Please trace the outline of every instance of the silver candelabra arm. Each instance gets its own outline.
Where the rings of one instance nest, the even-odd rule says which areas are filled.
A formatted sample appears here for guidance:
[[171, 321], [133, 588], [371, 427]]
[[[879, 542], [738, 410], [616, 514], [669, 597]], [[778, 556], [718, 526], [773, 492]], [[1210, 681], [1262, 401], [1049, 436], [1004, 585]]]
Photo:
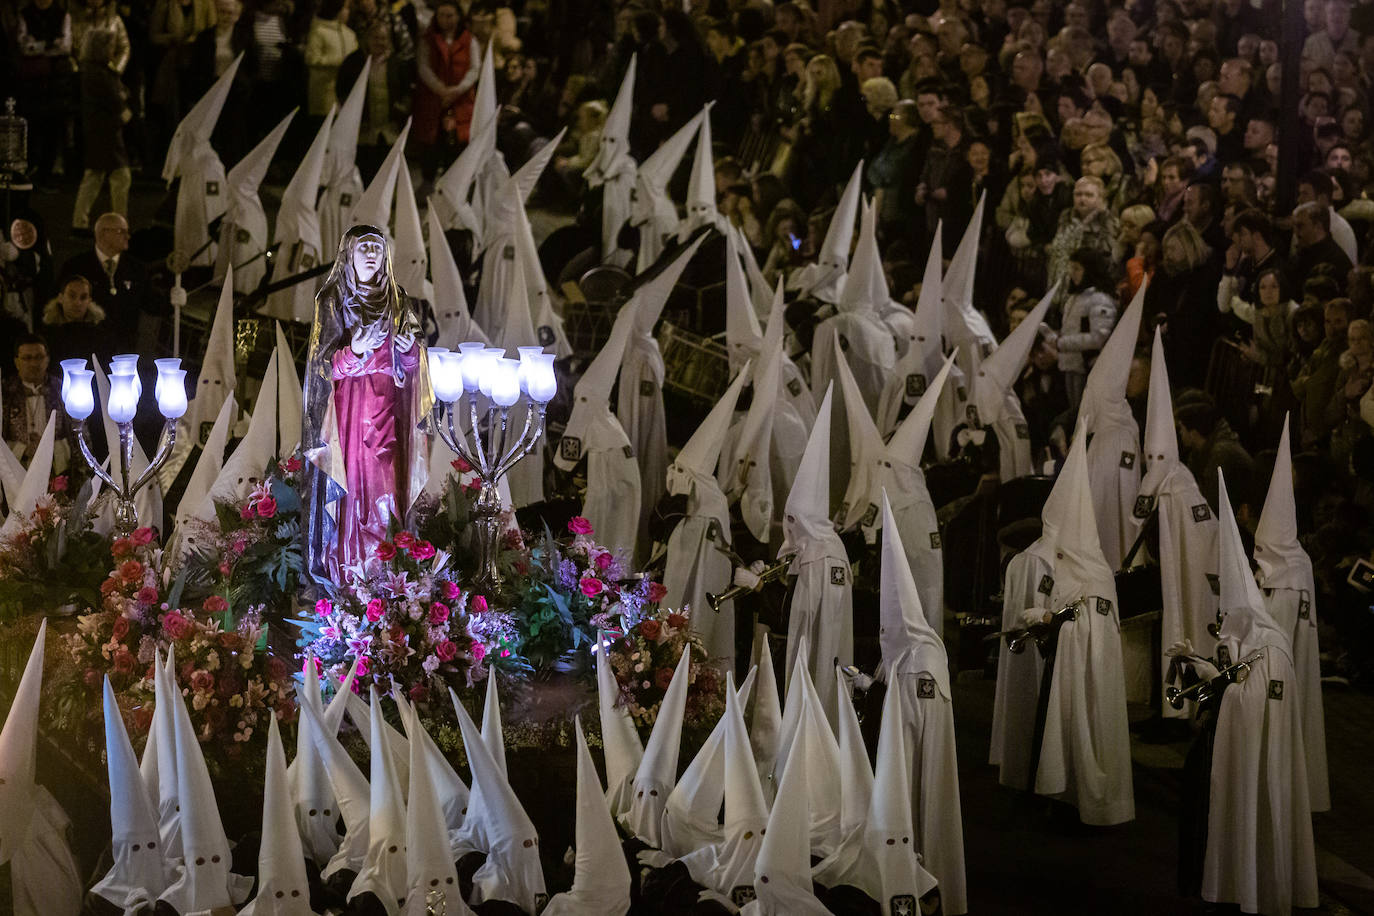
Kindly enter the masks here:
[[117, 491], [119, 489], [119, 485], [104, 467], [102, 462], [96, 459], [91, 450], [86, 420], [73, 420], [79, 447], [83, 457], [99, 479], [108, 486]]
[[130, 491], [131, 496], [150, 482], [170, 457], [176, 441], [178, 419], [166, 419], [155, 455], [143, 472], [134, 483]]
[[490, 470], [487, 461], [485, 452], [482, 446], [480, 429], [477, 412], [477, 395], [473, 392], [467, 392], [464, 396], [468, 402], [472, 436], [478, 461], [470, 462], [485, 475]]
[[528, 455], [543, 434], [546, 405], [538, 405], [538, 423], [531, 436], [534, 414], [533, 405], [527, 403], [525, 423], [516, 445], [498, 468], [497, 476], [503, 476], [517, 463]]

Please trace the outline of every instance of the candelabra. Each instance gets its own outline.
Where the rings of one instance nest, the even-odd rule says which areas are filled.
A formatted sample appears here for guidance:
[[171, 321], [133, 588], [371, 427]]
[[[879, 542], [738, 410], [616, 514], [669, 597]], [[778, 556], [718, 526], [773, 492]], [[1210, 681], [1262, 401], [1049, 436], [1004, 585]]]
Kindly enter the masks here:
[[[543, 434], [546, 408], [558, 389], [553, 366], [554, 357], [537, 346], [519, 347], [519, 360], [505, 358], [503, 348], [486, 348], [482, 343], [462, 343], [455, 352], [438, 346], [428, 348], [429, 372], [436, 397], [435, 418], [439, 435], [448, 447], [467, 462], [481, 483], [475, 510], [479, 543], [478, 587], [490, 591], [501, 582], [496, 563], [498, 526], [501, 509], [498, 485], [501, 478], [533, 449]], [[526, 406], [523, 427], [514, 442], [509, 442], [510, 410], [523, 396]], [[464, 414], [469, 424], [463, 427]]]
[[[119, 475], [118, 481], [92, 453], [86, 422], [96, 406], [91, 384], [95, 375], [84, 359], [62, 360], [63, 377], [61, 394], [65, 410], [74, 423], [75, 432], [82, 455], [92, 470], [116, 494], [115, 527], [118, 534], [126, 535], [139, 526], [134, 500], [136, 493], [150, 481], [170, 456], [176, 439], [177, 421], [186, 412], [185, 370], [180, 368], [180, 358], [155, 359], [158, 375], [154, 394], [165, 421], [156, 454], [147, 467], [131, 481], [134, 438], [132, 423], [142, 391], [135, 353], [112, 357], [105, 413], [118, 427]], [[114, 454], [115, 443], [109, 443], [110, 453]]]

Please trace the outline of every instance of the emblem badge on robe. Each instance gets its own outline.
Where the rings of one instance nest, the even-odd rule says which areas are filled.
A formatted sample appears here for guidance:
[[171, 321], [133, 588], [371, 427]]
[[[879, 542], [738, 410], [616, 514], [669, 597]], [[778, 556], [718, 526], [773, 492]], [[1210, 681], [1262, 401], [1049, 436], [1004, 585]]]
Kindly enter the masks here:
[[791, 378], [786, 385], [786, 389], [790, 397], [797, 397], [802, 392], [802, 384], [797, 378]]
[[861, 520], [861, 526], [867, 528], [872, 528], [877, 518], [878, 510], [878, 506], [870, 502], [867, 507]]
[[1268, 699], [1283, 701], [1284, 695], [1284, 683], [1282, 680], [1272, 679], [1269, 681], [1268, 694]]
[[304, 251], [300, 256], [298, 262], [300, 269], [307, 270], [313, 268], [316, 263], [314, 252], [309, 251]]
[[1204, 503], [1191, 507], [1192, 516], [1195, 523], [1200, 523], [1208, 520], [1212, 518], [1210, 507]]
[[916, 916], [917, 912], [916, 898], [911, 894], [893, 895], [890, 901], [890, 911], [893, 916]]
[[1311, 604], [1310, 599], [1304, 596], [1300, 599], [1298, 607], [1298, 617], [1305, 620], [1310, 619], [1310, 612]]
[[1135, 453], [1123, 451], [1121, 454], [1120, 467], [1124, 469], [1130, 469], [1134, 467], [1136, 457]]
[[1054, 580], [1050, 574], [1044, 574], [1041, 579], [1037, 589], [1040, 594], [1049, 595], [1053, 592]]
[[709, 523], [706, 532], [706, 537], [708, 541], [717, 541], [720, 535], [720, 526], [718, 520], [712, 519]]
[[1096, 605], [1097, 612], [1102, 615], [1106, 616], [1112, 611], [1112, 603], [1110, 600], [1098, 597]]
[[623, 452], [626, 459], [635, 459], [634, 451], [632, 446], [627, 444], [628, 445], [623, 446]]
[[916, 398], [921, 396], [925, 392], [927, 385], [925, 375], [918, 373], [907, 374], [905, 382], [905, 389], [906, 397], [911, 398]]
[[219, 196], [219, 183], [216, 181], [207, 181], [205, 187], [205, 192], [207, 196]]
[[1015, 423], [1015, 434], [1018, 439], [1029, 440], [1030, 436], [1029, 431], [1028, 424], [1024, 423]]
[[1231, 666], [1231, 659], [1229, 647], [1225, 645], [1218, 645], [1217, 650], [1217, 661], [1220, 667], [1225, 668]]
[[935, 683], [933, 678], [925, 677], [918, 678], [918, 689], [917, 694], [919, 698], [924, 699], [935, 698]]
[[352, 196], [348, 193], [344, 193], [340, 195], [340, 205], [343, 207], [348, 207], [352, 205]]
[[846, 584], [846, 570], [844, 566], [832, 566], [830, 569], [830, 584], [835, 585], [842, 585]]
[[838, 340], [841, 350], [847, 352], [849, 348], [849, 342], [844, 334], [837, 334]]
[[507, 245], [503, 247], [502, 256], [503, 260], [513, 261], [515, 257], [515, 250], [513, 245]]
[[582, 445], [580, 440], [576, 437], [564, 436], [560, 442], [560, 454], [563, 460], [573, 462], [580, 460], [582, 453]]
[[929, 537], [930, 541], [931, 549], [938, 550], [942, 548], [942, 538], [939, 531], [935, 531], [930, 533]]
[[753, 885], [741, 885], [733, 888], [730, 893], [730, 898], [736, 907], [741, 907], [750, 902], [756, 900], [756, 893]]
[[251, 234], [245, 229], [240, 228], [236, 230], [235, 237], [237, 244], [246, 244], [251, 242]]
[[544, 347], [551, 346], [556, 342], [556, 336], [552, 327], [548, 325], [540, 325], [536, 332], [540, 345]]
[[1132, 514], [1135, 518], [1142, 519], [1148, 518], [1153, 509], [1154, 503], [1154, 497], [1149, 495], [1141, 495], [1136, 498]]
[[968, 404], [966, 408], [966, 415], [968, 423], [974, 426], [981, 426], [979, 413], [975, 404]]
[[656, 387], [653, 379], [642, 379], [639, 388], [639, 394], [643, 397], [652, 397], [655, 393]]

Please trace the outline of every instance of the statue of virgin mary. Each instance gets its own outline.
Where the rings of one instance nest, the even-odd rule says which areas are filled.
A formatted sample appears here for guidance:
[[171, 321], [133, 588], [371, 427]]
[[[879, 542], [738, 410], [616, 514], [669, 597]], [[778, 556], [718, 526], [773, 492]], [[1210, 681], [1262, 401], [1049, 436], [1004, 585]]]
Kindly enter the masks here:
[[371, 226], [354, 226], [342, 237], [333, 269], [317, 297], [306, 368], [302, 444], [308, 472], [304, 497], [304, 555], [310, 577], [321, 583], [343, 583], [348, 575], [363, 570], [393, 523], [403, 526], [427, 479], [426, 426], [434, 401], [415, 303], [395, 281], [389, 246], [382, 231]]

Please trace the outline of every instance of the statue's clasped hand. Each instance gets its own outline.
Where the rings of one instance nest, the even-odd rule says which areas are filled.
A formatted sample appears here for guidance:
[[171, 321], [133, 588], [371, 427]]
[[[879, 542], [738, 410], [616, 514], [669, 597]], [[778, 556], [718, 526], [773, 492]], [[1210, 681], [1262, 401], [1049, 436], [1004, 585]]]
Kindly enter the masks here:
[[354, 328], [351, 344], [351, 348], [356, 355], [365, 358], [382, 345], [386, 337], [386, 330], [379, 323], [367, 326], [359, 325]]

